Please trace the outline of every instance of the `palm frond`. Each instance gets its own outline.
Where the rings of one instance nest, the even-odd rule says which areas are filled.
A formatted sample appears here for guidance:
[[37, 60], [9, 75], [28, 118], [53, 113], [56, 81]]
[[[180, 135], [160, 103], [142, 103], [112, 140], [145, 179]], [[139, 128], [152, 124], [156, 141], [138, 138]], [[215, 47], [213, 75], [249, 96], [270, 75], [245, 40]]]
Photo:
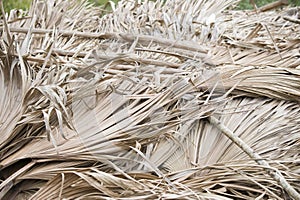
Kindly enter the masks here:
[[[299, 198], [300, 179], [299, 162], [300, 135], [299, 126], [299, 42], [297, 35], [299, 27], [291, 17], [296, 19], [296, 15], [286, 17], [289, 9], [254, 13], [225, 9], [234, 5], [236, 0], [140, 1], [121, 1], [109, 12], [92, 6], [86, 1], [41, 1], [35, 0], [28, 12], [28, 17], [14, 11], [2, 19], [0, 29], [2, 33], [0, 55], [0, 89], [3, 94], [0, 98], [0, 156], [0, 199], [80, 199], [160, 199], [276, 199]], [[231, 140], [234, 136], [244, 143], [240, 146]], [[280, 173], [280, 179], [269, 171]]]

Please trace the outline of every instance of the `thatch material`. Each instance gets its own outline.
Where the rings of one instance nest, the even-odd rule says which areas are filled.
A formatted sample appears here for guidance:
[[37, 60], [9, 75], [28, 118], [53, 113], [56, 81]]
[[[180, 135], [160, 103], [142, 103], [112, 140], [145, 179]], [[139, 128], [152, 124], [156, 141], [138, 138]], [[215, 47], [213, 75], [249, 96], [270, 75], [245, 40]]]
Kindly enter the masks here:
[[234, 4], [235, 0], [211, 1], [182, 0], [158, 1], [121, 1], [108, 13], [85, 2], [71, 1], [37, 1], [32, 4], [28, 14], [13, 10], [2, 22], [0, 86], [2, 94], [0, 98], [0, 168], [1, 172], [0, 199], [176, 199], [278, 199], [299, 198], [300, 186], [300, 162], [299, 158], [300, 138], [299, 118], [300, 114], [299, 99], [300, 95], [299, 24], [299, 11], [286, 8], [280, 11], [270, 11], [262, 13], [225, 10]]

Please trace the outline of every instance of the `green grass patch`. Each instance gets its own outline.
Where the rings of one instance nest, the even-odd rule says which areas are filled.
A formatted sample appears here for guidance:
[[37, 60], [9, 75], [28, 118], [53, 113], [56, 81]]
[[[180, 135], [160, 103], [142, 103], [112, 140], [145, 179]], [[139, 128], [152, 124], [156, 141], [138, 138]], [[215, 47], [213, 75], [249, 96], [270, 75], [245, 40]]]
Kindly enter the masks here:
[[[27, 10], [29, 8], [32, 1], [33, 0], [3, 0], [3, 5], [6, 12], [8, 12], [12, 9], [20, 9]], [[94, 3], [98, 6], [107, 4], [109, 0], [88, 0], [92, 3]], [[113, 2], [118, 2], [118, 0], [113, 0]]]
[[30, 7], [31, 1], [32, 0], [2, 0], [5, 12], [9, 12], [12, 9], [21, 9], [26, 10]]
[[[91, 2], [96, 4], [94, 5], [103, 5], [107, 4], [109, 0], [88, 0]], [[113, 0], [114, 3], [115, 1], [115, 3], [119, 1], [117, 0]]]
[[[244, 10], [253, 9], [253, 7], [249, 2], [249, 0], [241, 0], [237, 8], [238, 9]], [[277, 0], [257, 0], [255, 1], [258, 8], [259, 7], [260, 7], [269, 3], [275, 2]], [[298, 0], [289, 0], [289, 4], [293, 6], [300, 6], [300, 1]]]

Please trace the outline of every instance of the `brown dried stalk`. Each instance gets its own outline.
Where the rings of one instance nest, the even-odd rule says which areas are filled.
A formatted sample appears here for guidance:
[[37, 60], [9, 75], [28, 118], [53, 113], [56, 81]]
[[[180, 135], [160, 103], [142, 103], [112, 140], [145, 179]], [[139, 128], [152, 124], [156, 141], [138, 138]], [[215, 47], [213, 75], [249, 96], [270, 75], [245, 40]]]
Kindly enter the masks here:
[[274, 2], [273, 2], [265, 5], [259, 8], [258, 11], [260, 12], [264, 12], [278, 7], [283, 6], [288, 4], [288, 0], [279, 0]]
[[275, 168], [270, 166], [269, 163], [258, 154], [246, 143], [236, 135], [227, 127], [221, 122], [216, 118], [212, 116], [208, 118], [210, 122], [214, 125], [231, 140], [245, 152], [250, 157], [254, 160], [260, 165], [264, 167], [265, 171], [275, 180], [277, 181], [277, 182], [290, 196], [291, 197], [296, 200], [300, 200], [300, 195], [287, 181], [283, 176], [279, 170]]

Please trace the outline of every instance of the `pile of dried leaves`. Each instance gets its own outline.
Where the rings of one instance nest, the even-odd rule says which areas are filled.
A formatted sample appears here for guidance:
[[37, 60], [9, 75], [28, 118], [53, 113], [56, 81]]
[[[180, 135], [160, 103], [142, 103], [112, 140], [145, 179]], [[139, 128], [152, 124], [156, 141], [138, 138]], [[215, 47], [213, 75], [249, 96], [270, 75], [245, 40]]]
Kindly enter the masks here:
[[300, 37], [300, 9], [286, 7], [276, 10], [236, 11], [227, 9], [235, 5], [236, 0], [195, 0], [121, 1], [109, 11], [94, 7], [85, 1], [71, 0], [35, 0], [27, 13], [15, 9], [1, 19], [0, 80], [0, 199], [229, 199], [300, 199], [300, 105]]

